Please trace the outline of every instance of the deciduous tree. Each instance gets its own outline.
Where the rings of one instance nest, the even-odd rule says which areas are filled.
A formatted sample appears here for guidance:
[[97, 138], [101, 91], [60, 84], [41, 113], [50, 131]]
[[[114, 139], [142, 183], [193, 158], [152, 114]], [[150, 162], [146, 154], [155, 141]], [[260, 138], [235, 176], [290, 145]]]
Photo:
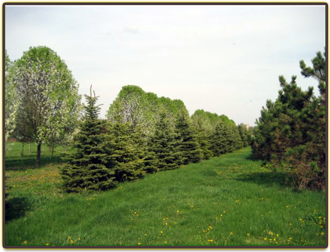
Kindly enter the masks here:
[[[62, 59], [53, 51], [46, 47], [31, 47], [14, 65], [15, 71], [14, 82], [17, 88], [18, 98], [20, 102], [16, 121], [25, 126], [32, 139], [37, 145], [37, 165], [40, 165], [41, 149], [42, 143], [46, 142], [50, 145], [59, 139], [63, 138], [63, 134], [70, 133], [73, 126], [79, 113], [80, 96], [78, 94], [78, 85]], [[20, 130], [25, 132], [25, 129]]]

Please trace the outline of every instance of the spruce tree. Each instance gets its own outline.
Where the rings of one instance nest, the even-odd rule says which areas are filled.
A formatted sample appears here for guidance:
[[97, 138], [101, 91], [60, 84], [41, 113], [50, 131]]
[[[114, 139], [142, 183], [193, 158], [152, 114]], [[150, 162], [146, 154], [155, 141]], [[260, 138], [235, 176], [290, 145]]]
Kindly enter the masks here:
[[238, 131], [242, 141], [242, 146], [244, 147], [248, 146], [248, 131], [246, 127], [247, 127], [247, 126], [243, 124], [239, 124], [238, 127]]
[[175, 136], [176, 144], [176, 152], [178, 156], [178, 164], [182, 164], [184, 165], [193, 162], [195, 163], [200, 161], [202, 156], [202, 150], [201, 150], [193, 130], [190, 124], [188, 115], [184, 111], [180, 111], [178, 115], [176, 121], [175, 128], [176, 138]]
[[85, 95], [87, 103], [84, 107], [85, 111], [85, 115], [84, 117], [78, 133], [75, 138], [75, 141], [73, 147], [75, 151], [67, 158], [68, 164], [60, 171], [64, 181], [64, 189], [68, 192], [80, 192], [84, 190], [105, 190], [114, 187], [116, 183], [114, 180], [114, 170], [112, 169], [112, 165], [107, 158], [109, 150], [108, 137], [105, 133], [105, 127], [104, 122], [98, 119], [98, 116], [100, 108], [96, 105], [97, 97], [91, 95], [89, 96]]
[[237, 127], [236, 125], [230, 125], [228, 131], [229, 129], [230, 135], [230, 151], [228, 152], [231, 152], [235, 150], [237, 150], [243, 147], [243, 143]]
[[207, 160], [211, 158], [213, 154], [211, 150], [211, 145], [209, 141], [210, 135], [211, 134], [207, 131], [205, 130], [201, 130], [195, 132], [197, 139], [197, 143], [198, 141], [201, 151], [201, 159], [203, 160]]
[[138, 132], [133, 129], [132, 125], [128, 122], [123, 122], [123, 115], [122, 110], [118, 110], [114, 115], [114, 123], [110, 124], [108, 130], [111, 137], [110, 145], [111, 147], [111, 152], [108, 157], [110, 161], [114, 167], [115, 177], [116, 181], [122, 182], [127, 181], [131, 181], [141, 177], [144, 175], [143, 146], [138, 145], [143, 143], [141, 143], [141, 137]]
[[213, 154], [213, 156], [218, 156], [227, 152], [230, 150], [229, 143], [229, 134], [228, 129], [224, 123], [220, 121], [216, 126], [210, 138], [211, 150]]
[[126, 181], [131, 181], [141, 177], [144, 175], [144, 161], [145, 160], [141, 159], [140, 149], [134, 141], [134, 135], [131, 131], [130, 125], [128, 123], [124, 123], [116, 122], [111, 127], [111, 153], [110, 158], [114, 164], [115, 177], [117, 181], [121, 182]]
[[193, 125], [192, 123], [192, 125], [194, 133], [196, 136], [196, 138], [201, 150], [201, 158], [202, 160], [206, 160], [213, 156], [211, 149], [210, 151], [210, 141], [209, 143], [210, 134], [209, 130], [204, 126], [204, 122], [202, 117], [198, 116], [195, 112], [194, 116], [191, 117]]
[[175, 152], [175, 140], [174, 133], [172, 129], [166, 113], [165, 111], [161, 111], [159, 120], [156, 124], [155, 131], [154, 135], [150, 138], [149, 147], [150, 158], [155, 157], [149, 161], [152, 167], [157, 167], [157, 170], [169, 170], [178, 168], [178, 163], [177, 156]]

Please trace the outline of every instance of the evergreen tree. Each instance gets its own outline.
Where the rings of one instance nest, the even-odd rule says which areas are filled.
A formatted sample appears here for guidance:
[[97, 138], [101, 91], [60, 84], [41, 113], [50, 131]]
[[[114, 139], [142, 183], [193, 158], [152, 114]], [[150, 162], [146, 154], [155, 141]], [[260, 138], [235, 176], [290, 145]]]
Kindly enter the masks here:
[[125, 181], [131, 181], [141, 177], [144, 175], [144, 150], [143, 137], [139, 127], [128, 121], [124, 119], [125, 113], [125, 109], [123, 105], [123, 101], [118, 99], [114, 101], [114, 105], [117, 109], [113, 111], [112, 115], [113, 123], [109, 122], [108, 127], [108, 131], [111, 138], [110, 144], [111, 150], [108, 157], [114, 167], [116, 181], [122, 182]]
[[115, 177], [116, 181], [122, 182], [125, 181], [131, 181], [141, 177], [145, 174], [144, 170], [143, 149], [138, 144], [137, 138], [139, 137], [137, 133], [133, 131], [129, 123], [121, 123], [119, 120], [110, 126], [111, 144], [111, 153], [109, 157], [114, 166]]
[[157, 170], [168, 170], [178, 168], [178, 163], [177, 156], [175, 152], [175, 137], [169, 121], [167, 117], [166, 112], [161, 111], [159, 120], [156, 124], [155, 131], [154, 135], [150, 138], [149, 147], [150, 158], [154, 157], [156, 159], [149, 161], [153, 167], [157, 167]]
[[248, 134], [247, 125], [241, 124], [240, 124], [236, 127], [238, 127], [238, 131], [241, 138], [242, 143], [242, 147], [244, 147], [248, 146], [249, 142], [248, 141]]
[[107, 157], [110, 151], [108, 141], [109, 143], [109, 137], [105, 132], [105, 123], [98, 119], [98, 116], [100, 108], [96, 105], [97, 97], [90, 95], [90, 96], [85, 95], [85, 96], [88, 105], [84, 106], [85, 111], [85, 115], [74, 143], [75, 152], [67, 158], [68, 164], [63, 168], [61, 172], [64, 182], [64, 187], [67, 192], [80, 192], [83, 190], [105, 190], [114, 187], [116, 183], [114, 180], [114, 171], [111, 166], [113, 166]]
[[189, 118], [187, 114], [182, 109], [178, 115], [176, 122], [175, 129], [176, 137], [176, 152], [178, 156], [178, 164], [182, 164], [184, 165], [193, 162], [195, 163], [200, 161], [202, 156], [202, 152], [199, 145], [195, 135], [194, 134], [192, 127], [189, 122]]
[[237, 150], [243, 147], [243, 143], [241, 137], [239, 133], [238, 128], [236, 125], [231, 125], [229, 130], [230, 130], [232, 137], [233, 144], [232, 145], [233, 151], [236, 150]]
[[211, 150], [211, 145], [209, 141], [210, 135], [210, 133], [206, 130], [195, 130], [196, 139], [200, 147], [201, 151], [201, 158], [202, 160], [206, 160], [210, 159], [213, 155], [212, 151]]
[[261, 116], [257, 122], [257, 126], [254, 131], [254, 138], [252, 142], [253, 153], [257, 157], [272, 162], [275, 166], [280, 167], [288, 172], [292, 175], [294, 183], [300, 188], [325, 188], [325, 167], [326, 156], [325, 149], [326, 128], [325, 85], [325, 61], [321, 53], [317, 53], [317, 57], [313, 59], [313, 68], [307, 67], [303, 61], [300, 62], [302, 73], [305, 77], [311, 76], [319, 80], [320, 97], [315, 97], [313, 93], [313, 88], [311, 87], [306, 91], [301, 90], [296, 83], [296, 76], [293, 76], [291, 82], [287, 83], [283, 76], [280, 76], [280, 82], [281, 88], [276, 102], [267, 101], [266, 107], [261, 112]]
[[211, 135], [210, 140], [211, 146], [211, 150], [214, 156], [218, 156], [227, 152], [230, 150], [229, 143], [229, 134], [228, 129], [224, 124], [224, 123], [220, 121], [216, 126], [215, 129]]

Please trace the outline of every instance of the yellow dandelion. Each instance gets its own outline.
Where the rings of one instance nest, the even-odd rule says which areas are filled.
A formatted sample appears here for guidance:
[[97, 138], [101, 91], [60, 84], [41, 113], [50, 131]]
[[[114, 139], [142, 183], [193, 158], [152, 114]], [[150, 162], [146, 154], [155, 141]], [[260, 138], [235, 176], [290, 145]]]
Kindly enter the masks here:
[[48, 242], [44, 245], [49, 246], [51, 244]]
[[223, 217], [222, 213], [221, 215], [220, 213], [220, 217]]
[[247, 234], [248, 238], [250, 235], [248, 232]]
[[23, 244], [26, 245], [27, 244], [27, 240], [23, 241]]
[[267, 237], [264, 237], [265, 242], [267, 239]]
[[165, 225], [167, 226], [168, 224], [166, 221]]
[[161, 234], [163, 234], [163, 231], [160, 231]]
[[231, 235], [235, 234], [231, 231], [230, 234]]
[[326, 233], [322, 232], [321, 231], [321, 235], [324, 235]]
[[136, 244], [141, 245], [141, 243], [139, 242]]
[[70, 236], [68, 236], [68, 239], [72, 239], [72, 237]]
[[226, 213], [225, 209], [223, 212], [224, 213]]
[[70, 244], [73, 244], [75, 242], [72, 240], [70, 240]]
[[213, 239], [208, 239], [208, 242], [213, 242]]

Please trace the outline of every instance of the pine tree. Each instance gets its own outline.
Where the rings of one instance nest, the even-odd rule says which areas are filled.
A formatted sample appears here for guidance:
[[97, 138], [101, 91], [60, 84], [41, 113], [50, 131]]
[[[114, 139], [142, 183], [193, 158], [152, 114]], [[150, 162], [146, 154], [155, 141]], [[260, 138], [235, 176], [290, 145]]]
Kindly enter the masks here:
[[160, 112], [160, 116], [159, 120], [156, 124], [155, 131], [154, 135], [150, 138], [149, 149], [150, 157], [155, 159], [149, 161], [153, 167], [157, 167], [157, 170], [169, 170], [178, 168], [178, 163], [177, 156], [175, 152], [175, 140], [174, 133], [172, 129], [169, 121], [165, 111]]
[[184, 165], [193, 162], [195, 163], [200, 161], [202, 156], [202, 150], [201, 150], [193, 130], [189, 122], [189, 118], [185, 111], [180, 111], [177, 117], [176, 122], [175, 128], [176, 138], [175, 136], [176, 144], [176, 152], [178, 156], [179, 162], [178, 164], [182, 164]]
[[105, 190], [114, 187], [116, 183], [114, 180], [114, 173], [111, 162], [107, 159], [108, 151], [109, 153], [108, 136], [104, 131], [105, 126], [103, 122], [97, 118], [98, 116], [100, 108], [96, 105], [97, 97], [91, 95], [89, 96], [85, 95], [87, 104], [84, 108], [86, 113], [78, 134], [77, 134], [74, 145], [75, 152], [67, 158], [68, 164], [60, 171], [64, 181], [64, 187], [67, 192], [80, 192], [84, 190]]
[[283, 76], [279, 77], [281, 89], [276, 102], [267, 101], [266, 107], [261, 112], [261, 116], [257, 122], [257, 126], [254, 131], [254, 138], [252, 142], [253, 154], [257, 157], [271, 162], [275, 166], [289, 172], [292, 175], [294, 184], [300, 188], [316, 188], [320, 189], [325, 187], [326, 153], [326, 147], [325, 143], [326, 133], [326, 112], [325, 99], [326, 81], [325, 59], [319, 51], [316, 57], [312, 60], [313, 68], [307, 67], [303, 61], [300, 62], [301, 72], [305, 77], [313, 77], [319, 81], [319, 85], [320, 97], [314, 97], [312, 86], [305, 91], [298, 87], [296, 81], [296, 76], [293, 76], [291, 82], [287, 83]]

